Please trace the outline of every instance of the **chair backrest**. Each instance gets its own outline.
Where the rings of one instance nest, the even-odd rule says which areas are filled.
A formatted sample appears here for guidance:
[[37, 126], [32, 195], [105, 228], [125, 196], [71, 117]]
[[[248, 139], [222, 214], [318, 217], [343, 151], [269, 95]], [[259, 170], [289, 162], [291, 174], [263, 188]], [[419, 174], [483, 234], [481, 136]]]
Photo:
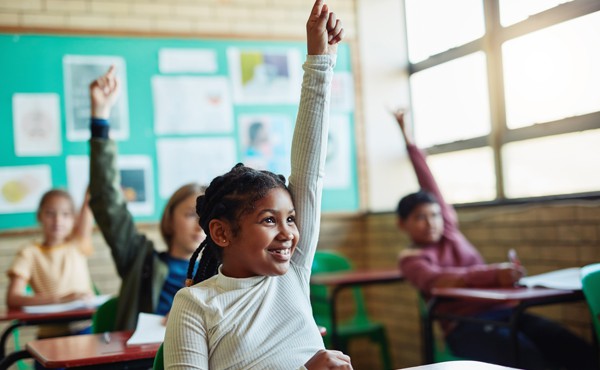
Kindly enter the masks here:
[[92, 333], [100, 333], [114, 331], [115, 328], [117, 309], [118, 298], [116, 297], [111, 298], [101, 305], [98, 308], [92, 317]]
[[164, 343], [162, 344], [161, 344], [155, 356], [153, 364], [153, 370], [163, 370], [164, 368], [163, 347]]
[[[331, 251], [316, 251], [311, 270], [312, 275], [317, 275], [321, 273], [326, 273], [346, 271], [350, 271], [353, 269], [349, 260], [344, 256], [338, 253]], [[310, 285], [311, 295], [311, 303], [315, 319], [318, 324], [326, 327], [330, 327], [330, 306], [327, 300], [328, 292], [328, 287], [317, 285]], [[361, 289], [357, 287], [352, 289], [354, 299], [355, 311], [352, 321], [368, 321], [367, 314], [364, 304], [364, 300]]]
[[581, 267], [582, 289], [586, 299], [587, 303], [590, 310], [597, 343], [600, 343], [600, 322], [599, 318], [600, 312], [600, 263], [597, 263]]

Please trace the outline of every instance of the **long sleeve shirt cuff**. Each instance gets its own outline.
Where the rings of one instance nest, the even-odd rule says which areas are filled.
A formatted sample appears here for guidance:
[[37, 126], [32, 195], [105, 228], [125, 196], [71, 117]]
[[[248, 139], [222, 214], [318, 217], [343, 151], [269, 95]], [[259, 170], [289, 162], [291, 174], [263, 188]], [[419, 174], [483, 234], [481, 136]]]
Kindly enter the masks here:
[[93, 118], [91, 120], [91, 137], [94, 138], [101, 138], [108, 139], [109, 128], [110, 128], [108, 120], [105, 119]]

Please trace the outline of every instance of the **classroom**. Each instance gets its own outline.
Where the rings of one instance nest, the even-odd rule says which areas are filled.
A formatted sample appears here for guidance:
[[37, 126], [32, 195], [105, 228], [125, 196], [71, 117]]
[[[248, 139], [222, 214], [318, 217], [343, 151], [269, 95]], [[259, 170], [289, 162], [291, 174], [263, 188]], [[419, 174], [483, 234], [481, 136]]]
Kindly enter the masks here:
[[[332, 84], [329, 142], [318, 245], [318, 251], [332, 251], [347, 257], [355, 271], [399, 272], [399, 255], [412, 241], [399, 230], [396, 209], [400, 198], [420, 189], [394, 111], [403, 109], [407, 126], [418, 146], [428, 154], [428, 162], [446, 201], [455, 207], [461, 231], [487, 263], [507, 263], [507, 252], [515, 250], [528, 276], [600, 263], [600, 61], [600, 3], [596, 0], [550, 0], [527, 5], [508, 0], [327, 0], [327, 4], [343, 22], [345, 35], [338, 49]], [[70, 191], [77, 205], [82, 203], [89, 172], [89, 83], [114, 64], [121, 83], [121, 96], [111, 117], [111, 135], [118, 141], [120, 175], [129, 185], [130, 208], [138, 230], [152, 240], [159, 251], [168, 250], [160, 231], [161, 211], [179, 185], [194, 181], [205, 185], [239, 161], [289, 176], [289, 153], [298, 106], [306, 46], [306, 17], [314, 0], [0, 0], [0, 66], [4, 73], [0, 83], [0, 313], [5, 314], [9, 278], [6, 273], [19, 249], [41, 235], [35, 214], [41, 194], [53, 186]], [[415, 367], [425, 364], [421, 299], [414, 286], [396, 277], [361, 287], [368, 318], [384, 325], [391, 369]], [[573, 302], [543, 305], [526, 310], [557, 322], [591, 344], [595, 340], [594, 319], [582, 294]], [[91, 237], [95, 252], [87, 259], [92, 281], [101, 294], [117, 295], [122, 284], [103, 234], [96, 226]], [[383, 369], [379, 343], [358, 337], [347, 344], [354, 369]], [[286, 75], [268, 90], [248, 70], [257, 59], [273, 61], [269, 72]], [[338, 320], [352, 317], [355, 307], [350, 289], [344, 289], [336, 301]], [[27, 117], [38, 112], [45, 114], [51, 131], [27, 131]], [[257, 156], [252, 141], [262, 133], [270, 141], [269, 158]], [[19, 346], [36, 339], [36, 327], [19, 328]], [[195, 173], [185, 171], [198, 165], [197, 157], [205, 160], [206, 167]], [[16, 350], [14, 341], [8, 340], [6, 352]], [[441, 331], [434, 327], [435, 340], [441, 340]], [[0, 332], [11, 322], [1, 321]], [[189, 98], [199, 91], [202, 99]]]

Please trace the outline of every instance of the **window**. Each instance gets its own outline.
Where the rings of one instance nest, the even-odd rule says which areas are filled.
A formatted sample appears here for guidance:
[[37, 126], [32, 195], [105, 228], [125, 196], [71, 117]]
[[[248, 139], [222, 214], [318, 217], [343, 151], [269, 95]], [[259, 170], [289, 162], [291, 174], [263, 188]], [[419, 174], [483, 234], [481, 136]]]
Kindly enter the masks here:
[[429, 163], [447, 199], [455, 203], [468, 203], [542, 197], [600, 195], [600, 174], [595, 170], [600, 162], [600, 32], [600, 2], [596, 0], [456, 0], [405, 0], [406, 34], [409, 58], [408, 68], [411, 96], [410, 114], [417, 144], [429, 152]]

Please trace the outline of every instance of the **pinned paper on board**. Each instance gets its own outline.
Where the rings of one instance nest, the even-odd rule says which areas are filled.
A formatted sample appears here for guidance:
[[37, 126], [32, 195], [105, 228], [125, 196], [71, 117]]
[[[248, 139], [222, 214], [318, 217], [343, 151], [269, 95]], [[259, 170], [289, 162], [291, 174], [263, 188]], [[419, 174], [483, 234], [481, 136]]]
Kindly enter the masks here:
[[281, 115], [243, 115], [238, 118], [239, 125], [238, 130], [240, 137], [240, 141], [242, 148], [242, 162], [247, 166], [261, 170], [268, 170], [277, 174], [282, 174], [287, 177], [291, 171], [290, 161], [292, 136], [292, 124], [289, 117]]
[[194, 48], [163, 48], [159, 50], [159, 71], [162, 73], [216, 73], [218, 68], [216, 50], [212, 49]]
[[[134, 215], [152, 215], [154, 212], [154, 199], [153, 168], [150, 156], [134, 155], [124, 155], [119, 157], [117, 165], [119, 170], [123, 195], [127, 202], [127, 208]], [[68, 156], [66, 161], [67, 169], [67, 175], [69, 191], [73, 198], [76, 205], [80, 206], [83, 201], [84, 194], [89, 182], [89, 156]]]
[[111, 129], [111, 138], [119, 140], [127, 139], [129, 135], [129, 120], [127, 92], [127, 78], [124, 58], [114, 56], [97, 56], [65, 55], [63, 59], [65, 102], [66, 109], [67, 138], [71, 141], [82, 141], [90, 139], [90, 102], [89, 87], [90, 83], [107, 72], [111, 65], [115, 65], [115, 72], [119, 81], [120, 92], [109, 117]]
[[229, 65], [229, 74], [232, 80], [234, 101], [240, 104], [264, 104], [283, 103], [294, 104], [299, 102], [301, 81], [301, 67], [299, 51], [292, 49], [275, 50], [267, 49], [249, 49], [229, 48], [227, 52]]
[[152, 81], [153, 104], [154, 110], [154, 125], [156, 134], [183, 134], [228, 133], [233, 130], [233, 113], [232, 104], [228, 81], [223, 77], [160, 76], [153, 76]]
[[328, 136], [328, 143], [326, 160], [325, 165], [325, 169], [324, 188], [329, 189], [340, 189], [348, 187], [351, 181], [351, 146], [350, 123], [348, 115], [336, 114], [330, 115], [330, 128]]
[[237, 162], [235, 141], [231, 138], [193, 138], [177, 139], [166, 138], [157, 140], [157, 149], [159, 192], [161, 197], [167, 199], [181, 186], [188, 183], [194, 182], [207, 186], [216, 177], [229, 171]]
[[0, 214], [6, 214], [32, 212], [37, 210], [39, 201], [44, 193], [52, 187], [51, 174], [51, 168], [47, 165], [35, 165], [31, 166], [0, 167]]
[[16, 156], [49, 156], [60, 155], [62, 150], [61, 140], [60, 117], [59, 98], [58, 94], [52, 93], [18, 93], [13, 95], [12, 103], [13, 111], [13, 120], [15, 152]]

